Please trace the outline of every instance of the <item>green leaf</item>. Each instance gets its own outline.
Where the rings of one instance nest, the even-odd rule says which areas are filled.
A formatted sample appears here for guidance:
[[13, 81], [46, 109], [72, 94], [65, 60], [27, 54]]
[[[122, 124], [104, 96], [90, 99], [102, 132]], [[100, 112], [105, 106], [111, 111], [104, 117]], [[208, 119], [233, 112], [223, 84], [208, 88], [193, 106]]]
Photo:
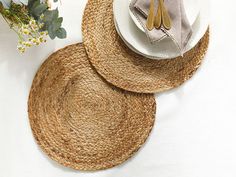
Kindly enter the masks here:
[[57, 20], [57, 22], [62, 23], [63, 22], [63, 18], [61, 17], [60, 16]]
[[30, 14], [33, 16], [34, 16], [33, 10], [39, 5], [40, 5], [40, 0], [34, 0], [31, 2], [29, 1], [28, 9]]
[[54, 31], [53, 32], [53, 28], [51, 24], [48, 29], [48, 33], [50, 38], [53, 39], [55, 39], [56, 35]]
[[56, 10], [46, 10], [44, 13], [44, 20], [45, 22], [49, 22], [53, 21], [53, 20], [58, 18], [59, 14], [58, 9], [54, 9]]
[[67, 34], [65, 29], [63, 28], [59, 28], [56, 32], [56, 36], [61, 39], [62, 39], [66, 38]]
[[40, 0], [35, 0], [33, 3], [32, 8], [30, 9], [35, 9], [39, 4], [40, 6]]
[[60, 28], [62, 23], [63, 19], [61, 16], [60, 18], [53, 20], [51, 24], [52, 26], [52, 30], [55, 32]]
[[33, 4], [35, 0], [28, 0], [28, 6], [29, 8], [32, 7]]
[[35, 7], [32, 11], [32, 13], [38, 17], [45, 11], [47, 10], [47, 5], [45, 4], [39, 4], [39, 5]]

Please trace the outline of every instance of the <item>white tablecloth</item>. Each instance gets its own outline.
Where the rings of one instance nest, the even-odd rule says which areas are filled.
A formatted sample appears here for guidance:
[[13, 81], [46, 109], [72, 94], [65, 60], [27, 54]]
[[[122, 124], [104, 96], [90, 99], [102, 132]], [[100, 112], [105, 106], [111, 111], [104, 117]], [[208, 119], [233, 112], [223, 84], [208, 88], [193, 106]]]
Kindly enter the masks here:
[[80, 172], [66, 168], [49, 159], [36, 144], [32, 135], [28, 120], [27, 109], [27, 102], [31, 83], [38, 68], [48, 55], [62, 47], [82, 40], [81, 29], [81, 20], [86, 0], [62, 0], [61, 14], [64, 18], [64, 26], [68, 32], [68, 38], [64, 40], [49, 41], [46, 45], [31, 49], [26, 54], [22, 55], [15, 50], [17, 37], [13, 32], [9, 32], [8, 27], [0, 19], [0, 177], [236, 177], [236, 171], [236, 104], [236, 53], [235, 36], [236, 26], [234, 20], [236, 16], [236, 0], [214, 1], [211, 5], [211, 40], [209, 50], [201, 68], [194, 77], [180, 88], [161, 94], [156, 95], [157, 101], [157, 121], [149, 139], [145, 145], [132, 159], [118, 167], [103, 171], [91, 173]]

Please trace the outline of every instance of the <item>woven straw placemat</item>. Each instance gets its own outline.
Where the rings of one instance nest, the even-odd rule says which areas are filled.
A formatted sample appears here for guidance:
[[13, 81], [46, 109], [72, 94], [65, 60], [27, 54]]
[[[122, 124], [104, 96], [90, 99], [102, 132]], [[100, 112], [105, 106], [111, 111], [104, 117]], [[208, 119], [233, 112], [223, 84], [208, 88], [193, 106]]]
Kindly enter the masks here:
[[137, 94], [121, 90], [109, 84], [99, 76], [91, 66], [87, 57], [84, 47], [80, 44], [75, 44], [60, 50], [53, 54], [46, 60], [37, 73], [33, 82], [28, 103], [28, 110], [31, 127], [36, 140], [46, 154], [54, 160], [65, 166], [80, 170], [97, 170], [109, 168], [117, 165], [123, 162], [133, 155], [142, 145], [147, 138], [153, 126], [155, 117], [155, 100], [153, 94]]
[[82, 27], [84, 44], [91, 62], [98, 72], [101, 75], [109, 82], [116, 86], [129, 91], [138, 92], [151, 93], [160, 92], [174, 88], [180, 85], [192, 76], [199, 66], [207, 50], [209, 39], [209, 30], [195, 47], [184, 55], [184, 57], [178, 57], [174, 59], [162, 60], [154, 60], [145, 58], [135, 53], [127, 47], [119, 36], [116, 31], [113, 17], [112, 0], [88, 0], [84, 14]]

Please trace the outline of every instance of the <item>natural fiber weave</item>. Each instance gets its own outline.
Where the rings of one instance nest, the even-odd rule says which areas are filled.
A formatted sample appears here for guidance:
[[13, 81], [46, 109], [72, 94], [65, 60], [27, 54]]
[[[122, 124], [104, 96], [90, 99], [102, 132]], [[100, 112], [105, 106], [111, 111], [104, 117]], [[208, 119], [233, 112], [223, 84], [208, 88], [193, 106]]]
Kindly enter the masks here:
[[101, 75], [109, 82], [116, 86], [129, 91], [149, 93], [160, 92], [174, 88], [180, 85], [190, 78], [198, 68], [207, 50], [209, 39], [209, 29], [205, 35], [195, 47], [184, 55], [184, 57], [179, 57], [174, 59], [158, 60], [151, 60], [137, 54], [130, 50], [124, 43], [117, 33], [115, 27], [114, 23], [112, 6], [113, 2], [112, 0], [88, 0], [84, 14], [82, 27], [84, 44], [91, 62], [98, 72]]
[[38, 72], [33, 82], [29, 98], [28, 106], [29, 116], [31, 127], [36, 140], [46, 154], [54, 160], [65, 166], [80, 170], [96, 170], [110, 168], [123, 162], [133, 155], [141, 146], [147, 138], [154, 124], [155, 112], [155, 100], [153, 94], [138, 94], [126, 92], [112, 86], [104, 81], [91, 66], [88, 60], [84, 47], [80, 44], [75, 44], [62, 49], [51, 55], [41, 67]]

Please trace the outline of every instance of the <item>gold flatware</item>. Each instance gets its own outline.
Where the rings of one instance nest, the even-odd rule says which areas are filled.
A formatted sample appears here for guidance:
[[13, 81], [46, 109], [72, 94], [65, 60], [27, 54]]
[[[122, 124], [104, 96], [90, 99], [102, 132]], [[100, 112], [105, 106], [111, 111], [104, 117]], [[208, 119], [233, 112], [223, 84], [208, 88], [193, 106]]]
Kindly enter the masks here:
[[150, 4], [150, 8], [147, 20], [147, 22], [146, 26], [149, 31], [151, 31], [154, 27], [154, 0], [149, 0], [151, 1]]
[[162, 7], [159, 2], [158, 6], [157, 11], [156, 17], [155, 15], [154, 25], [156, 29], [159, 29], [161, 27], [162, 21]]
[[165, 29], [169, 30], [170, 28], [171, 30], [171, 19], [168, 12], [167, 11], [164, 5], [164, 1], [163, 0], [159, 0], [159, 3], [161, 7], [161, 10], [162, 14], [161, 12], [162, 16], [161, 14], [162, 18], [162, 23]]

